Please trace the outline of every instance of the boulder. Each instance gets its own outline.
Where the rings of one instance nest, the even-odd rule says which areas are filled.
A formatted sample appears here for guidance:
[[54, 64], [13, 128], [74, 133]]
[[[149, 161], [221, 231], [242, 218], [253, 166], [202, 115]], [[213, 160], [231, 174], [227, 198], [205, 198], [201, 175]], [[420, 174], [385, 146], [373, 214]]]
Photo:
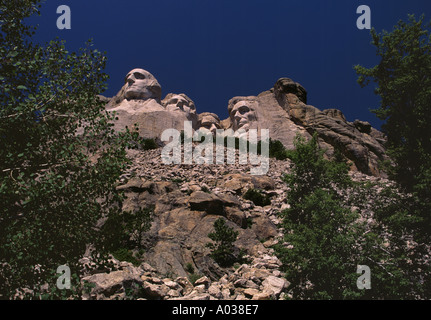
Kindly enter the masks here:
[[115, 271], [108, 273], [102, 273], [96, 274], [82, 278], [82, 283], [88, 283], [94, 286], [90, 292], [90, 296], [99, 299], [104, 299], [113, 295], [118, 294], [125, 293], [126, 289], [131, 288], [135, 284], [139, 286], [143, 286], [143, 282], [140, 277], [142, 272], [140, 269], [132, 268], [128, 268], [124, 270]]
[[278, 298], [282, 291], [289, 286], [289, 284], [286, 279], [273, 276], [268, 276], [263, 282], [263, 287], [264, 287], [263, 291], [268, 293], [272, 295], [273, 297]]
[[225, 202], [219, 197], [215, 195], [200, 191], [196, 191], [191, 194], [189, 198], [190, 209], [194, 211], [204, 211], [210, 214], [220, 215], [224, 215], [224, 206]]

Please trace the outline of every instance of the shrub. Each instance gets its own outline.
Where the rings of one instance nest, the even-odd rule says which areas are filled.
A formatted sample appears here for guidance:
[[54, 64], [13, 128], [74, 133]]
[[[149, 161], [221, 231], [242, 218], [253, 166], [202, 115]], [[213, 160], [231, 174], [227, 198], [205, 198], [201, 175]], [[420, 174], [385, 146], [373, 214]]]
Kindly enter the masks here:
[[122, 261], [126, 261], [131, 263], [136, 266], [139, 266], [141, 262], [134, 256], [132, 251], [126, 248], [120, 248], [112, 252], [112, 254], [117, 260]]
[[285, 160], [288, 158], [287, 155], [287, 151], [283, 144], [278, 140], [274, 140], [270, 139], [269, 144], [269, 156], [270, 158], [274, 158], [278, 160]]
[[214, 226], [215, 232], [208, 234], [208, 237], [216, 243], [207, 243], [206, 246], [211, 249], [211, 257], [219, 264], [224, 267], [233, 265], [240, 257], [234, 255], [234, 242], [237, 240], [238, 232], [233, 229], [227, 226], [224, 218], [220, 218], [215, 221]]
[[191, 275], [190, 273], [189, 280], [192, 285], [194, 285], [196, 281], [202, 277], [203, 276], [197, 273], [192, 273]]
[[152, 205], [151, 207], [139, 210], [135, 212], [124, 212], [110, 216], [102, 227], [102, 234], [105, 240], [106, 250], [113, 252], [125, 248], [130, 249], [139, 248], [141, 245], [143, 233], [149, 230], [151, 226], [154, 208]]
[[150, 138], [151, 139], [143, 139], [142, 143], [143, 149], [144, 150], [150, 150], [157, 149], [159, 147], [155, 140]]
[[243, 196], [244, 199], [252, 201], [256, 206], [262, 206], [270, 205], [271, 203], [270, 197], [264, 194], [260, 190], [250, 188], [252, 189], [247, 190], [247, 191]]
[[144, 150], [153, 150], [159, 148], [159, 146], [156, 141], [152, 138], [144, 138], [140, 136], [138, 132], [139, 128], [136, 124], [134, 128], [135, 129], [130, 135], [130, 139], [128, 142], [128, 147], [131, 149]]
[[194, 268], [192, 264], [191, 263], [187, 263], [185, 267], [185, 271], [191, 274], [195, 273], [194, 272]]

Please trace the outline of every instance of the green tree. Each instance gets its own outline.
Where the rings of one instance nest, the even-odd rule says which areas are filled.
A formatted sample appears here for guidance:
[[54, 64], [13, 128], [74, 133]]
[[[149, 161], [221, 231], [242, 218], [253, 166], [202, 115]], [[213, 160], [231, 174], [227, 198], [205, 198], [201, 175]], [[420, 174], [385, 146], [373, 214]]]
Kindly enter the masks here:
[[107, 114], [97, 96], [105, 90], [106, 75], [103, 71], [107, 58], [96, 50], [91, 49], [91, 41], [77, 53], [67, 51], [63, 41], [55, 40], [43, 46], [31, 42], [36, 29], [26, 24], [25, 19], [39, 12], [40, 0], [20, 0], [14, 1], [0, 0], [0, 223], [0, 298], [10, 298], [18, 287], [33, 290], [34, 297], [39, 297], [40, 286], [46, 284], [55, 290], [56, 268], [67, 263], [74, 275], [79, 275], [78, 259], [82, 257], [88, 245], [93, 244], [99, 249], [103, 248], [96, 225], [99, 220], [120, 210], [122, 196], [116, 193], [114, 186], [117, 179], [127, 166], [126, 149], [126, 135], [121, 136], [115, 133], [110, 124], [114, 117]]
[[[287, 159], [287, 150], [282, 143], [278, 140], [274, 140], [270, 139], [269, 142], [269, 157], [271, 158], [275, 158], [278, 160], [283, 160]], [[260, 143], [259, 141], [259, 147], [260, 145], [261, 141]]]
[[356, 297], [361, 293], [354, 293], [357, 261], [353, 259], [356, 241], [360, 234], [361, 228], [352, 225], [359, 216], [343, 204], [342, 191], [352, 183], [347, 174], [347, 165], [343, 162], [332, 162], [324, 159], [323, 155], [324, 151], [319, 148], [316, 133], [308, 143], [299, 134], [295, 139], [295, 150], [289, 152], [288, 156], [292, 162], [291, 173], [283, 177], [290, 188], [287, 201], [292, 206], [282, 213], [283, 219], [283, 226], [286, 231], [284, 237], [285, 245], [276, 245], [276, 251], [287, 274], [287, 278], [291, 284], [290, 289], [295, 299], [339, 299], [347, 297]]
[[[427, 297], [427, 279], [430, 274], [429, 265], [423, 257], [421, 245], [415, 244], [410, 226], [415, 222], [415, 218], [399, 210], [405, 199], [391, 186], [375, 185], [352, 181], [348, 174], [347, 165], [344, 161], [331, 161], [324, 159], [315, 134], [309, 142], [300, 137], [295, 138], [295, 150], [288, 153], [292, 164], [290, 173], [284, 177], [290, 191], [287, 196], [290, 208], [282, 212], [284, 232], [284, 243], [275, 246], [276, 253], [282, 262], [287, 279], [291, 284], [288, 289], [295, 299], [410, 299]], [[372, 289], [363, 291], [357, 288], [356, 281], [359, 276], [356, 272], [358, 265], [368, 265], [372, 273]], [[394, 208], [398, 208], [398, 214], [393, 213]]]
[[238, 231], [236, 231], [228, 226], [227, 226], [224, 218], [218, 218], [214, 223], [214, 231], [207, 236], [216, 243], [207, 243], [207, 247], [211, 249], [211, 257], [218, 263], [223, 267], [230, 266], [237, 261], [241, 259], [235, 255], [235, 248], [234, 243], [237, 239], [238, 235]]
[[363, 87], [368, 86], [372, 80], [376, 85], [375, 93], [381, 97], [380, 106], [373, 111], [379, 119], [384, 120], [382, 127], [387, 136], [387, 150], [393, 162], [388, 168], [392, 178], [400, 184], [402, 188], [413, 195], [410, 202], [410, 211], [414, 211], [417, 216], [423, 219], [421, 223], [423, 233], [429, 238], [429, 232], [431, 225], [431, 133], [429, 127], [431, 120], [431, 41], [429, 30], [430, 23], [424, 23], [424, 15], [418, 21], [413, 15], [409, 15], [408, 21], [399, 21], [391, 32], [385, 31], [379, 33], [373, 28], [371, 32], [372, 43], [376, 48], [376, 52], [381, 61], [371, 69], [359, 65], [355, 67], [358, 77], [358, 83]]
[[121, 212], [119, 211], [112, 214], [109, 217], [102, 227], [102, 232], [105, 242], [105, 246], [112, 251], [125, 248], [130, 249], [141, 248], [143, 237], [142, 239], [143, 233], [147, 231], [151, 228], [151, 224], [153, 220], [154, 206], [147, 207], [149, 208], [140, 209], [135, 212], [127, 212], [129, 211]]
[[285, 176], [284, 179], [291, 188], [288, 196], [291, 203], [300, 203], [302, 198], [312, 193], [319, 188], [323, 188], [331, 192], [335, 192], [333, 186], [338, 186], [343, 189], [351, 185], [351, 180], [348, 176], [348, 165], [342, 161], [329, 161], [324, 159], [323, 155], [325, 151], [320, 148], [318, 144], [318, 137], [316, 133], [308, 143], [302, 136], [297, 135], [294, 142], [295, 150], [288, 152], [288, 156], [292, 163], [292, 167], [291, 174]]

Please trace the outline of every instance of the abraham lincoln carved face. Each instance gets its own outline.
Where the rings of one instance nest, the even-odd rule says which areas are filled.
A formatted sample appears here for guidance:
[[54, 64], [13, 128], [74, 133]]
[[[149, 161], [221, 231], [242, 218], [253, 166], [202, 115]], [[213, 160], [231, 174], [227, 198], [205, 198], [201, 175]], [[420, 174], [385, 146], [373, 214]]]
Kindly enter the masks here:
[[231, 100], [228, 107], [230, 119], [231, 119], [232, 127], [233, 131], [237, 131], [240, 129], [246, 130], [250, 129], [250, 125], [257, 120], [255, 111], [255, 107], [256, 101], [252, 99], [238, 97]]

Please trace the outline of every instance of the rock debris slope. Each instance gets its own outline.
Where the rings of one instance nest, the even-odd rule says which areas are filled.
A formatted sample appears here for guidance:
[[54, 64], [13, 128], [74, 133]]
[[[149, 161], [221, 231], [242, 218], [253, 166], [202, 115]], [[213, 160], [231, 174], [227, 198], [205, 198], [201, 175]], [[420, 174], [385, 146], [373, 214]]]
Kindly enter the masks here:
[[[115, 271], [89, 275], [83, 279], [94, 285], [93, 291], [83, 298], [92, 299], [125, 299], [134, 289], [140, 288], [133, 298], [154, 299], [214, 300], [283, 299], [285, 295], [282, 290], [288, 287], [288, 280], [280, 269], [281, 264], [270, 246], [280, 241], [283, 230], [279, 213], [290, 205], [285, 201], [288, 189], [281, 176], [289, 172], [290, 162], [271, 159], [268, 173], [264, 176], [254, 176], [249, 174], [251, 165], [241, 165], [237, 163], [230, 165], [164, 165], [161, 160], [161, 148], [155, 150], [145, 151], [131, 150], [129, 156], [134, 160], [130, 170], [121, 177], [118, 188], [126, 193], [127, 199], [123, 205], [123, 209], [133, 211], [153, 205], [155, 207], [154, 218], [151, 229], [143, 235], [142, 246], [146, 249], [141, 259], [142, 263], [139, 267], [113, 259], [116, 266]], [[219, 217], [224, 217], [229, 227], [239, 232], [235, 246], [237, 250], [242, 249], [247, 253], [248, 262], [229, 268], [221, 268], [209, 255], [209, 249], [204, 245], [211, 241], [207, 235], [213, 231], [213, 224]], [[249, 188], [259, 189], [271, 199], [270, 205], [260, 207], [242, 197]], [[352, 174], [356, 180], [378, 181], [383, 179], [365, 175], [357, 172]]]

